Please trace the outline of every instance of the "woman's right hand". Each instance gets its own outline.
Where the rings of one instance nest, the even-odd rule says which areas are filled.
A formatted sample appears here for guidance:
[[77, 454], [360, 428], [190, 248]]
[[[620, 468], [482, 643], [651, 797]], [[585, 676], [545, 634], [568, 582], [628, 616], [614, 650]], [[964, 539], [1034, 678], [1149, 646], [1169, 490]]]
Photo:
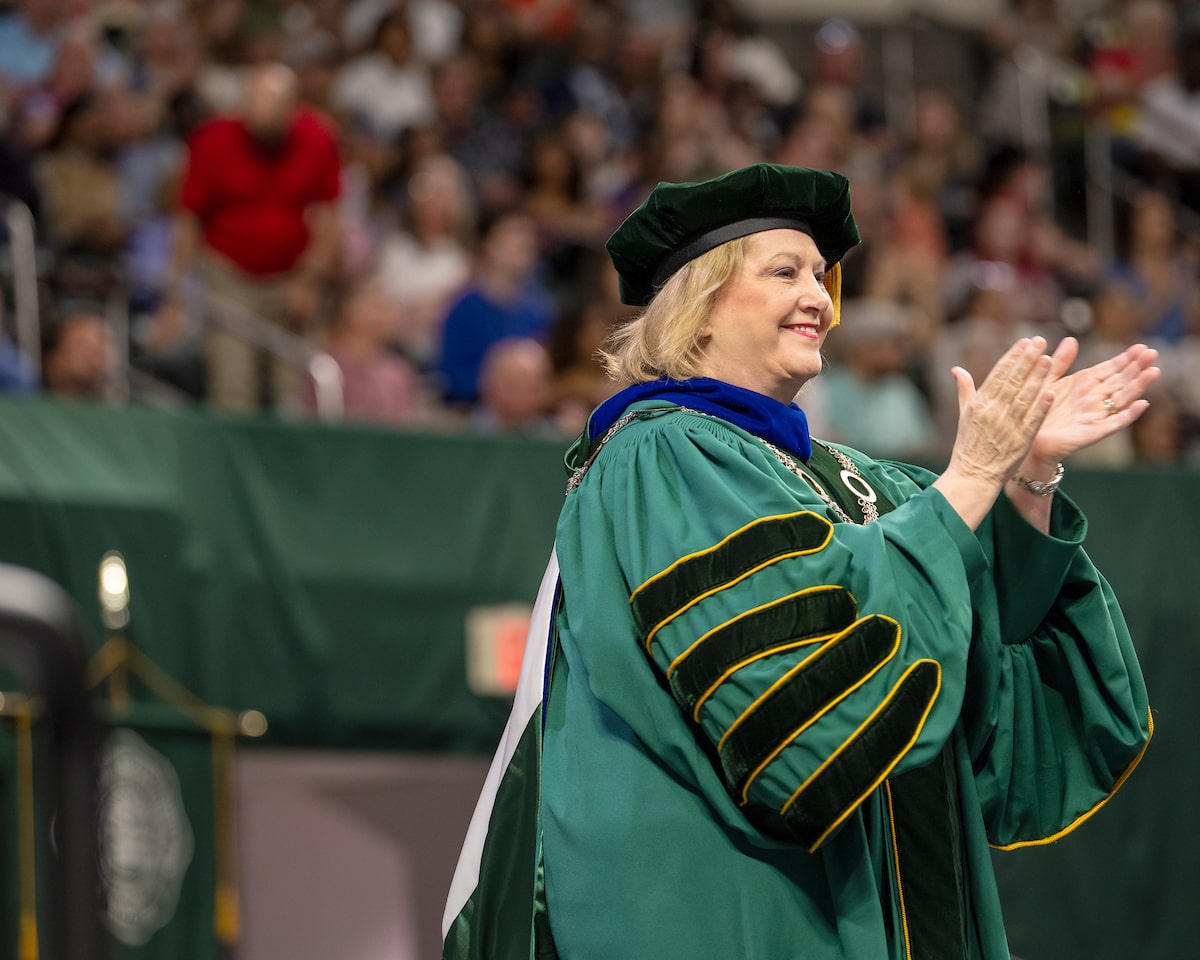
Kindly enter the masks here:
[[952, 371], [957, 382], [960, 413], [956, 439], [947, 468], [934, 484], [971, 528], [975, 529], [990, 510], [1005, 482], [1017, 469], [1028, 453], [1054, 399], [1050, 378], [1052, 358], [1045, 353], [1046, 341], [1040, 337], [1018, 340], [996, 364], [978, 389], [969, 373], [957, 366]]

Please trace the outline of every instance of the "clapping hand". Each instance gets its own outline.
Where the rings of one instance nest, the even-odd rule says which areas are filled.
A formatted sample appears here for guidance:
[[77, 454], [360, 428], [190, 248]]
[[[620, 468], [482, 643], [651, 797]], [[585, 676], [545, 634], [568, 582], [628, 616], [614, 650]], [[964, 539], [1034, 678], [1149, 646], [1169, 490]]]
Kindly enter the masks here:
[[992, 507], [1003, 486], [1014, 470], [1026, 457], [1055, 399], [1053, 390], [1049, 386], [1055, 360], [1045, 353], [1046, 341], [1038, 337], [1019, 341], [1011, 347], [977, 389], [969, 372], [958, 366], [952, 371], [957, 383], [960, 413], [957, 435], [948, 466], [933, 484], [970, 529], [976, 529]]
[[1046, 341], [1040, 337], [1020, 340], [1001, 358], [977, 389], [969, 372], [957, 366], [952, 371], [957, 382], [960, 413], [958, 430], [948, 470], [963, 476], [994, 484], [996, 492], [1026, 456], [1055, 399], [1050, 383], [1055, 360], [1045, 354]]
[[1078, 355], [1078, 342], [1069, 336], [1063, 340], [1053, 355], [1049, 379], [1054, 395], [1054, 400], [1033, 442], [1029, 457], [1035, 464], [1052, 465], [1126, 427], [1139, 417], [1150, 404], [1142, 396], [1161, 373], [1154, 364], [1158, 351], [1137, 343], [1111, 359], [1064, 376]]
[[[1052, 355], [1045, 355], [1046, 340], [1036, 337], [1018, 341], [998, 362], [977, 390], [968, 371], [954, 367], [960, 411], [958, 432], [947, 470], [934, 483], [972, 530], [983, 520], [1003, 485], [1018, 472], [1031, 480], [1050, 481], [1058, 462], [1125, 427], [1143, 413], [1149, 404], [1142, 396], [1161, 372], [1153, 365], [1157, 352], [1143, 345], [1134, 345], [1111, 359], [1067, 375], [1078, 354], [1078, 341], [1066, 337]], [[1041, 506], [1026, 517], [1043, 529], [1047, 527], [1046, 499], [1034, 497]]]

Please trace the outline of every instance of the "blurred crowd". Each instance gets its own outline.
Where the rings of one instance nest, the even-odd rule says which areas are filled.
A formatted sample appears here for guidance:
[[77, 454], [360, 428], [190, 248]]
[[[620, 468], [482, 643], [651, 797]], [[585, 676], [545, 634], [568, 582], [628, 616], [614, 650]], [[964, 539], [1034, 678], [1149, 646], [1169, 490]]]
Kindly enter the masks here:
[[603, 241], [658, 180], [699, 180], [757, 160], [836, 169], [848, 175], [864, 242], [845, 260], [844, 323], [827, 345], [831, 366], [800, 398], [817, 434], [889, 456], [935, 461], [948, 450], [957, 411], [950, 366], [960, 363], [979, 377], [1018, 335], [1079, 336], [1085, 363], [1145, 340], [1160, 348], [1164, 375], [1135, 429], [1091, 454], [1097, 464], [1200, 462], [1200, 2], [1015, 0], [982, 29], [946, 32], [963, 52], [961, 77], [894, 93], [876, 41], [841, 18], [786, 30], [753, 19], [729, 0], [0, 0], [0, 195], [22, 201], [34, 214], [42, 337], [39, 370], [14, 349], [14, 276], [5, 257], [0, 389], [107, 397], [128, 355], [135, 398], [180, 398], [228, 412], [324, 413], [329, 377], [313, 379], [304, 363], [320, 350], [346, 419], [400, 426], [564, 436], [578, 432], [591, 409], [614, 390], [595, 357], [609, 329], [632, 314], [619, 300]]

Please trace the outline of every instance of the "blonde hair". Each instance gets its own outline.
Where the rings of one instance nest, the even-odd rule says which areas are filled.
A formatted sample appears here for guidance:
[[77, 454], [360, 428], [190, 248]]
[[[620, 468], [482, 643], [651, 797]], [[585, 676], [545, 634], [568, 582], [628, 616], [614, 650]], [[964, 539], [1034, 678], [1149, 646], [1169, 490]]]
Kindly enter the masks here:
[[[706, 326], [723, 287], [744, 264], [747, 237], [740, 237], [717, 246], [685, 264], [669, 278], [640, 315], [615, 329], [600, 352], [600, 358], [609, 376], [622, 384], [636, 384], [665, 377], [678, 380], [698, 376]], [[824, 283], [833, 303], [832, 330], [840, 321], [841, 263], [827, 269]]]
[[745, 237], [726, 242], [686, 263], [669, 278], [640, 315], [615, 329], [599, 355], [610, 377], [624, 384], [648, 382], [659, 378], [686, 379], [697, 375], [706, 326], [723, 286], [742, 266], [745, 255]]

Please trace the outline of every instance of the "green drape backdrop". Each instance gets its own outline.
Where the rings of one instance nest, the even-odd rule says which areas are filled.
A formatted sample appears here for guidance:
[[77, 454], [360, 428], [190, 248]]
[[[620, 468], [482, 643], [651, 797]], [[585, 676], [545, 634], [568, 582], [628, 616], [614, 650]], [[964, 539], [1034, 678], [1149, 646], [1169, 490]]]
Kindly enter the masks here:
[[[230, 710], [261, 709], [271, 723], [265, 742], [280, 745], [490, 754], [508, 712], [505, 699], [473, 695], [465, 680], [464, 619], [474, 607], [532, 600], [549, 551], [565, 480], [561, 442], [391, 433], [376, 429], [225, 420], [205, 414], [106, 409], [36, 400], [0, 401], [0, 559], [51, 575], [77, 600], [93, 650], [103, 641], [96, 596], [98, 561], [108, 549], [126, 558], [132, 596], [130, 638], [170, 675], [207, 702]], [[1025, 960], [1176, 958], [1193, 953], [1191, 912], [1200, 890], [1200, 835], [1184, 815], [1200, 785], [1200, 760], [1189, 746], [1200, 725], [1200, 700], [1190, 690], [1200, 664], [1195, 625], [1200, 609], [1200, 518], [1191, 502], [1199, 475], [1182, 471], [1093, 472], [1070, 469], [1064, 486], [1090, 516], [1089, 551], [1112, 581], [1128, 617], [1147, 676], [1158, 731], [1141, 767], [1116, 797], [1085, 826], [1051, 847], [995, 855], [1014, 952]], [[155, 735], [163, 756], [174, 753], [197, 844], [175, 920], [129, 956], [183, 960], [217, 956], [211, 936], [211, 783], [194, 734], [181, 730], [174, 745]], [[13, 956], [15, 842], [0, 841], [0, 959]], [[0, 836], [15, 839], [11, 731], [0, 721]]]

